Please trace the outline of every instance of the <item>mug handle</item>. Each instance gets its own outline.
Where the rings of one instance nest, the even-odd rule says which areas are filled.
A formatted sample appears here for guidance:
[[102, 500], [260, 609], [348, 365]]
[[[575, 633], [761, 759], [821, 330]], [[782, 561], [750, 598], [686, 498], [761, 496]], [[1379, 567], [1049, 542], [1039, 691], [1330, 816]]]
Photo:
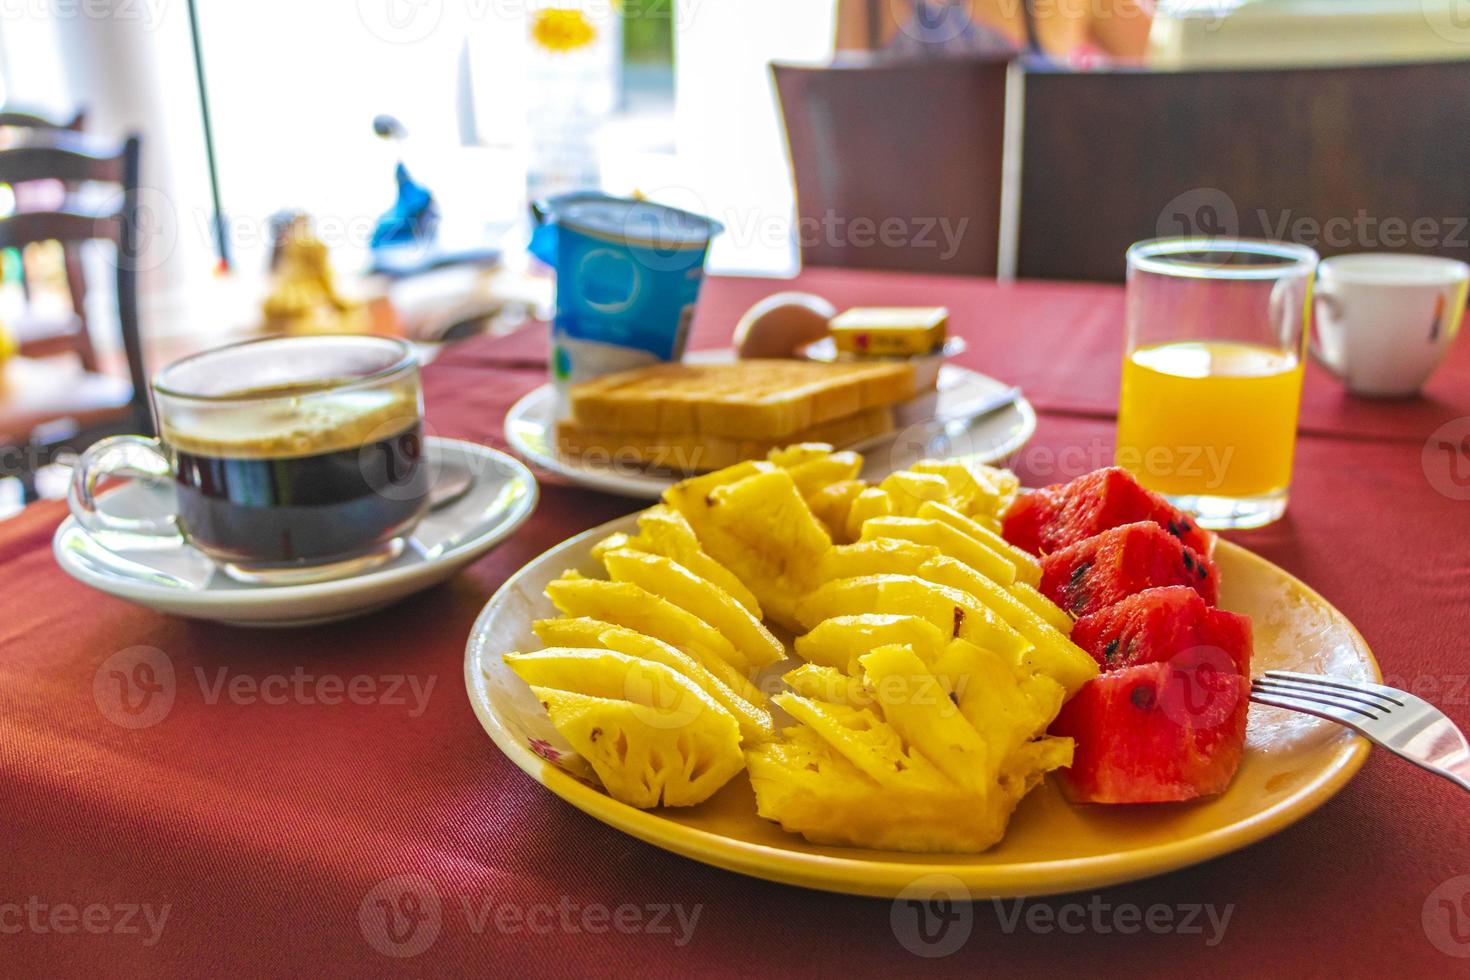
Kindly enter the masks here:
[[1309, 326], [1310, 331], [1308, 346], [1308, 351], [1311, 357], [1334, 377], [1341, 378], [1341, 368], [1331, 362], [1322, 349], [1317, 326], [1321, 318], [1320, 310], [1324, 308], [1330, 311], [1335, 316], [1341, 316], [1344, 308], [1342, 299], [1333, 292], [1331, 285], [1319, 276], [1314, 284], [1313, 293], [1313, 321]]
[[96, 485], [107, 476], [165, 479], [172, 475], [172, 467], [158, 440], [138, 435], [123, 435], [100, 440], [83, 452], [75, 466], [68, 494], [68, 502], [72, 515], [83, 528], [92, 533], [109, 532], [158, 537], [182, 537], [176, 515], [159, 518], [128, 518], [105, 513], [96, 506]]

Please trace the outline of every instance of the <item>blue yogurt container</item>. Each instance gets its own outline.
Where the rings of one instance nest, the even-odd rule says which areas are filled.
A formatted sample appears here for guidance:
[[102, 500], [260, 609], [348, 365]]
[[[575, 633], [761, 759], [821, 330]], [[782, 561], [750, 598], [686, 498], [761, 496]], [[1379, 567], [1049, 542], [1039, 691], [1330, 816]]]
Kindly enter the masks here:
[[569, 386], [586, 379], [647, 364], [681, 359], [702, 279], [709, 242], [723, 227], [712, 219], [648, 201], [617, 198], [597, 193], [575, 192], [536, 203], [532, 209], [537, 222], [529, 250], [557, 271], [556, 312], [551, 331], [551, 375], [563, 399]]

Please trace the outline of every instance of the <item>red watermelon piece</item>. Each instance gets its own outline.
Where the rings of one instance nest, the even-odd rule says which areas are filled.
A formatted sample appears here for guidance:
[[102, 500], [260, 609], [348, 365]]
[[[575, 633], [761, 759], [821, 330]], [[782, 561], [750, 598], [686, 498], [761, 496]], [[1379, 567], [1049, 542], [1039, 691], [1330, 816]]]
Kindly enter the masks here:
[[1113, 528], [1042, 557], [1040, 591], [1059, 606], [1080, 618], [1147, 589], [1165, 586], [1187, 586], [1199, 593], [1210, 606], [1217, 603], [1219, 574], [1212, 560], [1182, 545], [1179, 540], [1156, 523], [1140, 522]]
[[1209, 669], [1192, 669], [1165, 662], [1149, 662], [1103, 674], [1089, 681], [1062, 709], [1050, 728], [1051, 734], [1075, 738], [1076, 745], [1072, 767], [1056, 772], [1065, 790], [1077, 802], [1108, 803], [1153, 803], [1181, 801], [1223, 792], [1234, 775], [1242, 756], [1249, 695], [1249, 681], [1241, 675]]
[[1036, 555], [1057, 551], [1109, 529], [1126, 524], [1149, 520], [1159, 525], [1196, 552], [1208, 556], [1213, 553], [1216, 534], [1198, 526], [1191, 517], [1169, 503], [1165, 498], [1141, 486], [1129, 471], [1114, 467], [1092, 472], [1065, 484], [1060, 484], [1019, 495], [1003, 519], [1003, 535], [1013, 544]]
[[1216, 669], [1249, 677], [1252, 648], [1251, 620], [1247, 617], [1209, 606], [1195, 589], [1179, 586], [1147, 589], [1076, 621], [1070, 638], [1095, 658], [1103, 670], [1121, 669], [1149, 662], [1212, 663]]

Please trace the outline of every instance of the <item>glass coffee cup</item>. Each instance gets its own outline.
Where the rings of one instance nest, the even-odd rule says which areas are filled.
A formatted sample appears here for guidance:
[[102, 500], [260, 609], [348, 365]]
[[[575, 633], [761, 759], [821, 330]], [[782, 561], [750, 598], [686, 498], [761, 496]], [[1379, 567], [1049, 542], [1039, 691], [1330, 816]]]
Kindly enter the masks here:
[[[233, 579], [256, 584], [281, 584], [328, 579], [359, 572], [397, 556], [428, 506], [430, 475], [425, 456], [418, 360], [411, 346], [399, 340], [370, 336], [264, 337], [190, 356], [158, 372], [150, 386], [159, 438], [127, 435], [103, 439], [83, 453], [74, 472], [69, 500], [73, 516], [86, 530], [187, 542], [219, 563]], [[124, 517], [97, 509], [97, 483], [113, 475], [171, 480], [177, 504], [165, 517]]]

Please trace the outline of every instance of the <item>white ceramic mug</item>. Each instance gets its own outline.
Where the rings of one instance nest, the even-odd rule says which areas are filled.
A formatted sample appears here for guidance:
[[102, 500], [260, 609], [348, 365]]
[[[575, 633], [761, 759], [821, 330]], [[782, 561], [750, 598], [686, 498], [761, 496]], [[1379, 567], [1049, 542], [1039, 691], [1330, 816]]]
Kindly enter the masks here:
[[1447, 258], [1397, 253], [1365, 253], [1331, 257], [1319, 265], [1315, 290], [1316, 324], [1313, 353], [1356, 394], [1379, 397], [1407, 396], [1416, 393], [1444, 358], [1459, 329], [1470, 283], [1470, 264]]

